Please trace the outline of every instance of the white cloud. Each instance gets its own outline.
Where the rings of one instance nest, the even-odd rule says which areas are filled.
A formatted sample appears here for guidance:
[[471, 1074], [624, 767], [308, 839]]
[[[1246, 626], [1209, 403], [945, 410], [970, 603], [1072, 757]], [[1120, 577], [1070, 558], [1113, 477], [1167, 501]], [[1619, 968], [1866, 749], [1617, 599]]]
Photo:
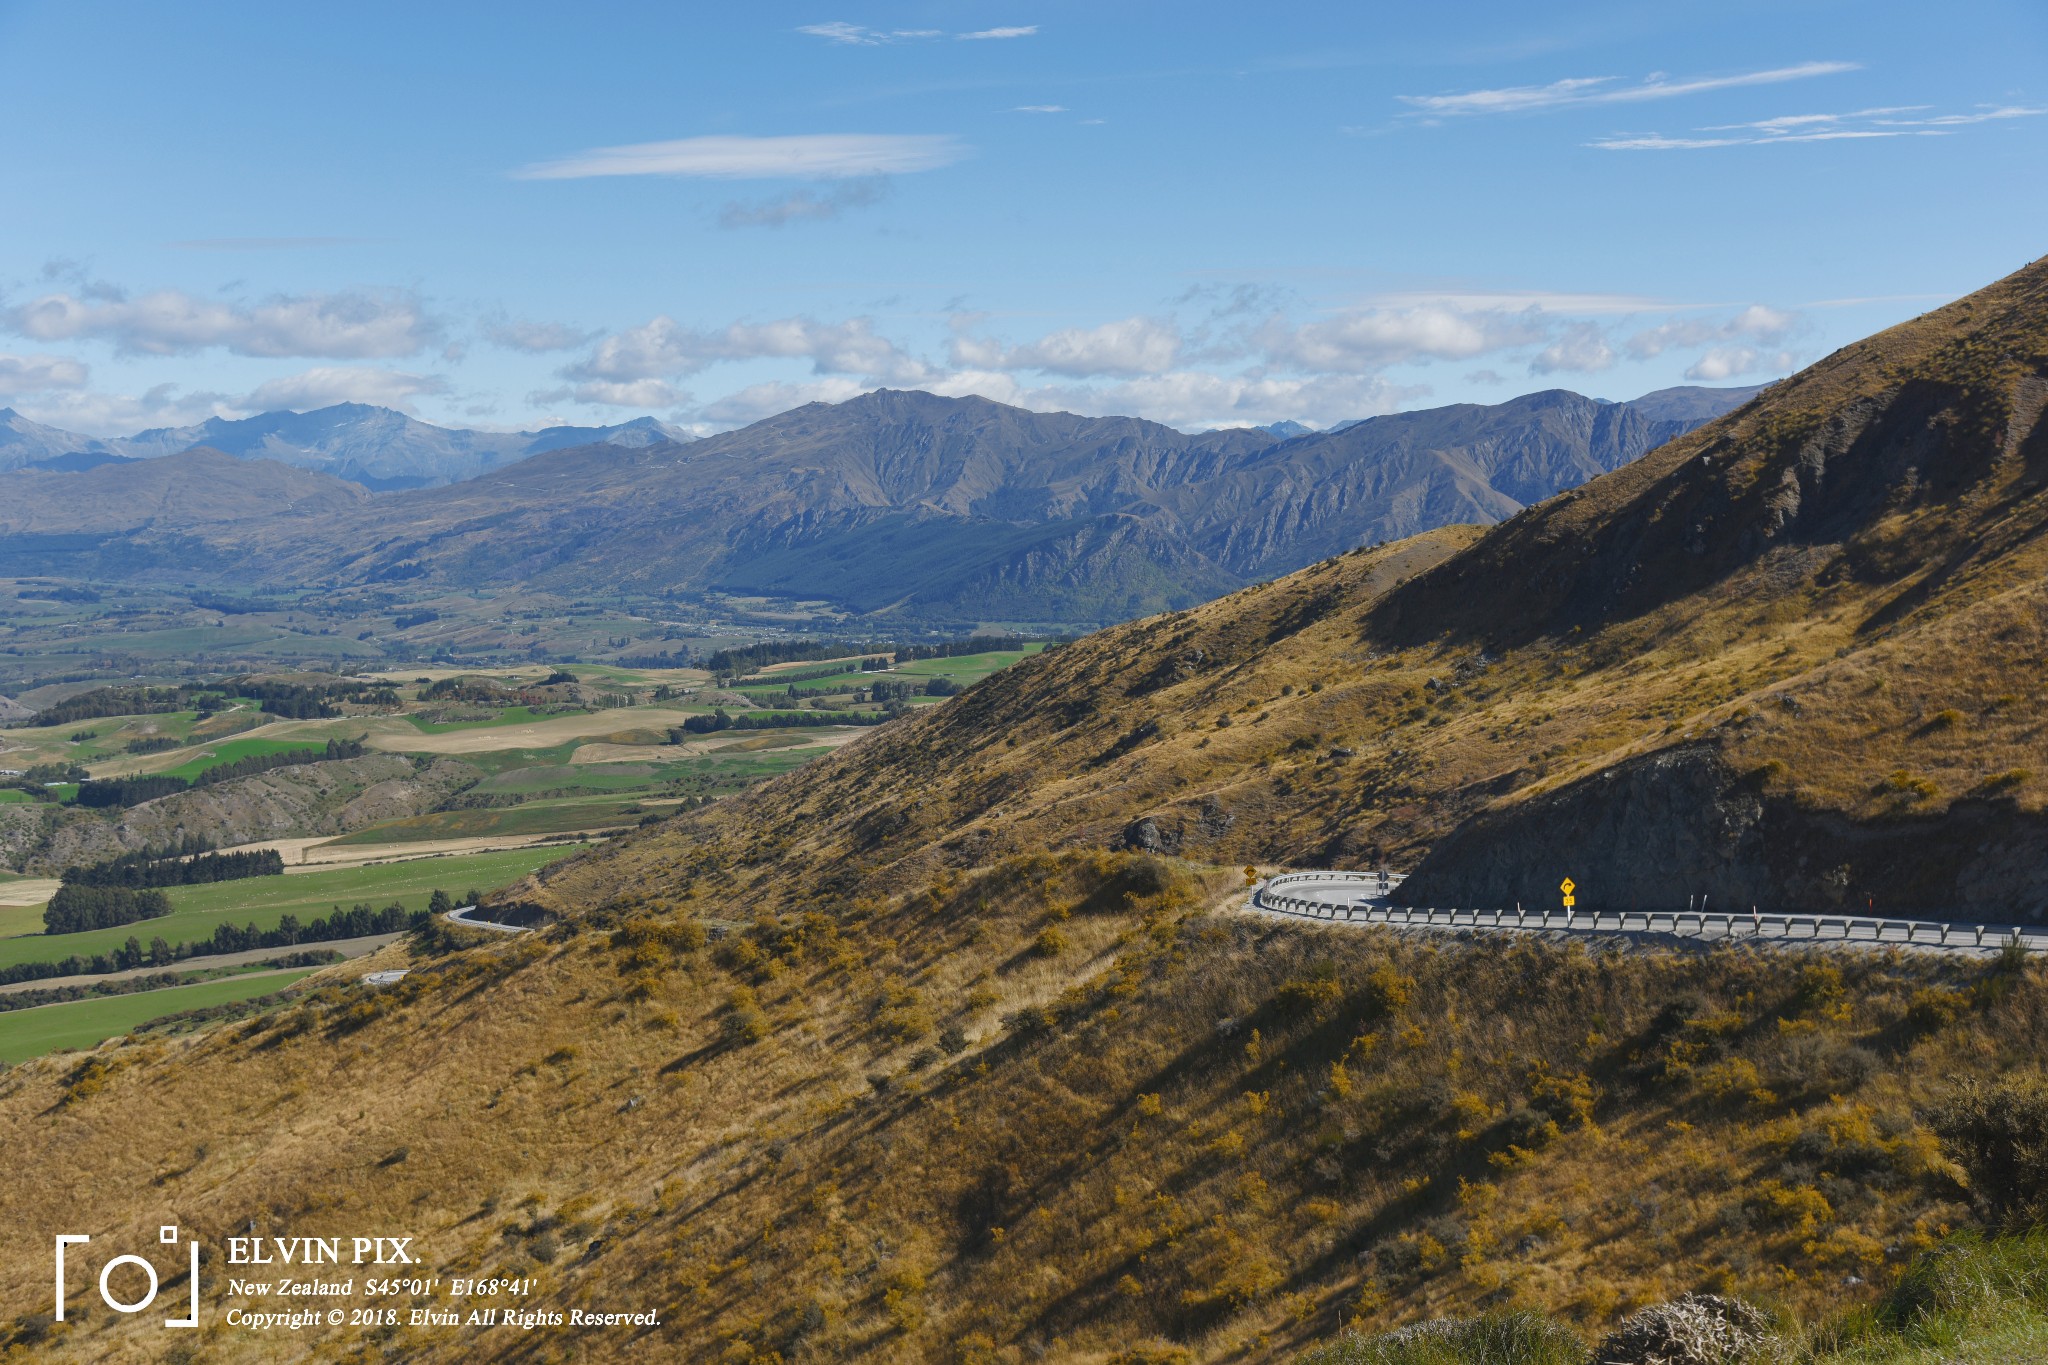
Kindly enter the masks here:
[[6, 396], [83, 388], [87, 380], [88, 372], [86, 365], [73, 359], [44, 355], [21, 356], [0, 354], [0, 396]]
[[447, 393], [449, 384], [442, 377], [366, 367], [315, 367], [299, 374], [265, 381], [238, 404], [248, 411], [308, 410], [345, 402], [357, 402], [409, 411], [413, 398]]
[[571, 401], [590, 405], [641, 409], [674, 407], [689, 402], [688, 394], [659, 379], [645, 378], [627, 381], [587, 380], [567, 387], [529, 394], [529, 401], [537, 405]]
[[1439, 116], [1459, 116], [1530, 112], [1563, 107], [1642, 102], [1750, 86], [1781, 83], [1857, 70], [1858, 64], [1838, 61], [1813, 61], [1786, 67], [1715, 77], [1692, 77], [1673, 80], [1658, 73], [1634, 85], [1616, 85], [1614, 77], [1565, 78], [1545, 85], [1486, 89], [1438, 95], [1396, 97], [1420, 113]]
[[1005, 348], [998, 343], [962, 335], [954, 337], [951, 355], [955, 364], [998, 369], [1026, 369], [1077, 377], [1151, 374], [1172, 368], [1181, 347], [1180, 331], [1172, 323], [1153, 318], [1135, 317], [1088, 328], [1063, 329], [1016, 348]]
[[720, 212], [719, 225], [724, 228], [779, 227], [795, 222], [832, 220], [851, 209], [872, 205], [887, 197], [891, 182], [881, 175], [845, 181], [825, 191], [798, 190], [779, 198], [752, 203], [737, 201], [727, 203]]
[[1275, 360], [1305, 370], [1358, 374], [1379, 370], [1397, 364], [1433, 359], [1467, 359], [1508, 347], [1541, 343], [1548, 339], [1548, 323], [1536, 309], [1515, 313], [1491, 310], [1463, 310], [1437, 304], [1400, 309], [1363, 308], [1295, 328], [1275, 319], [1259, 331], [1258, 339]]
[[531, 353], [542, 353], [572, 349], [595, 340], [601, 333], [576, 329], [561, 323], [520, 320], [501, 317], [486, 319], [482, 325], [483, 336], [493, 344], [508, 349]]
[[952, 164], [972, 154], [969, 146], [951, 134], [870, 134], [846, 133], [763, 137], [719, 135], [593, 149], [563, 159], [533, 164], [512, 173], [515, 178], [544, 180], [643, 175], [731, 179], [803, 178], [833, 179], [926, 171]]
[[[1291, 417], [1318, 426], [1397, 410], [1403, 403], [1427, 394], [1427, 389], [1395, 386], [1379, 379], [1344, 376], [1289, 378], [1220, 375], [1191, 371], [1168, 372], [1107, 386], [1021, 386], [1013, 376], [999, 371], [969, 369], [935, 377], [919, 387], [946, 397], [977, 396], [1036, 411], [1065, 411], [1088, 415], [1139, 415], [1165, 424], [1191, 429], [1252, 425]], [[726, 426], [760, 420], [806, 402], [837, 403], [873, 390], [874, 385], [829, 378], [806, 383], [759, 383], [703, 406], [695, 415], [715, 425]]]
[[1671, 303], [1640, 295], [1538, 290], [1490, 290], [1465, 288], [1459, 289], [1384, 291], [1367, 296], [1362, 303], [1377, 308], [1411, 308], [1434, 305], [1465, 312], [1490, 311], [1521, 313], [1534, 308], [1549, 313], [1592, 314], [1628, 314], [1672, 307]]
[[962, 40], [1002, 40], [1026, 37], [1036, 35], [1039, 29], [1036, 25], [1023, 26], [999, 27], [979, 31], [957, 34], [956, 37]]
[[798, 316], [764, 323], [737, 323], [716, 331], [691, 330], [665, 315], [605, 338], [587, 358], [565, 369], [562, 376], [576, 382], [603, 381], [617, 383], [695, 373], [719, 362], [767, 358], [808, 359], [819, 374], [858, 374], [882, 383], [916, 383], [930, 376], [931, 369], [874, 332], [871, 321], [862, 317], [829, 324]]
[[1059, 409], [1094, 415], [1135, 414], [1173, 426], [1196, 428], [1249, 425], [1290, 418], [1323, 428], [1340, 421], [1387, 413], [1428, 392], [1427, 388], [1398, 386], [1376, 377], [1325, 375], [1294, 377], [1213, 374], [1199, 371], [1175, 371], [1103, 387], [1038, 389], [1025, 392], [1024, 405], [1040, 410]]
[[[808, 401], [835, 402], [879, 387], [916, 388], [951, 396], [974, 394], [1030, 409], [1137, 415], [1186, 428], [1263, 424], [1286, 418], [1321, 427], [1395, 410], [1430, 392], [1397, 368], [1457, 360], [1469, 384], [1508, 385], [1511, 374], [1608, 371], [1623, 354], [1644, 362], [1678, 349], [1697, 357], [1688, 379], [1711, 381], [1794, 363], [1782, 346], [1805, 325], [1797, 313], [1760, 305], [1714, 311], [1627, 295], [1503, 290], [1407, 291], [1300, 321], [1289, 315], [1290, 299], [1273, 292], [1206, 284], [1189, 290], [1168, 311], [1013, 338], [992, 314], [953, 311], [946, 345], [937, 356], [882, 334], [872, 317], [826, 320], [803, 316], [698, 328], [664, 315], [606, 336], [560, 374], [566, 386], [533, 399], [673, 410], [670, 416], [718, 426], [750, 421]], [[738, 362], [754, 366], [738, 391], [697, 404], [675, 387], [684, 377]], [[761, 361], [806, 364], [809, 377]]]
[[1803, 323], [1799, 315], [1759, 305], [1750, 305], [1733, 318], [1722, 321], [1699, 319], [1677, 320], [1635, 333], [1626, 342], [1627, 353], [1636, 360], [1653, 359], [1666, 351], [1744, 339], [1767, 345], [1776, 345], [1795, 333]]
[[873, 388], [845, 378], [828, 378], [806, 383], [772, 382], [755, 384], [716, 400], [701, 409], [699, 415], [712, 422], [722, 424], [740, 424], [759, 420], [810, 402], [837, 403], [869, 391]]
[[852, 46], [878, 46], [900, 41], [937, 38], [943, 36], [942, 30], [921, 29], [913, 30], [878, 30], [842, 21], [833, 21], [797, 27], [797, 32], [823, 38], [834, 44]]
[[1790, 115], [1736, 124], [1710, 125], [1690, 135], [1616, 134], [1586, 144], [1599, 149], [1639, 151], [1678, 150], [1950, 135], [1955, 129], [1980, 123], [2048, 115], [2048, 106], [1982, 106], [1975, 112], [1937, 115], [1921, 118], [1902, 118], [1895, 115], [1924, 112], [1929, 106], [1896, 106], [1837, 113]]
[[353, 358], [395, 357], [416, 353], [437, 339], [440, 329], [413, 293], [396, 290], [363, 290], [332, 294], [279, 295], [255, 304], [203, 299], [172, 289], [132, 297], [104, 284], [75, 294], [58, 292], [0, 311], [0, 328], [41, 341], [104, 340], [125, 354], [179, 355], [219, 347], [240, 355], [263, 357]]
[[22, 404], [21, 411], [32, 420], [65, 430], [100, 437], [126, 436], [146, 428], [191, 425], [214, 416], [237, 417], [246, 414], [228, 395], [213, 393], [181, 393], [175, 384], [165, 383], [152, 387], [139, 397], [82, 390], [52, 393]]
[[1043, 114], [1055, 114], [1069, 112], [1066, 106], [1055, 104], [1043, 104], [1039, 105], [1023, 105], [1014, 107], [1008, 112], [1038, 113]]
[[1616, 357], [1598, 324], [1582, 320], [1568, 325], [1558, 337], [1531, 360], [1529, 370], [1532, 375], [1545, 375], [1562, 371], [1591, 372], [1611, 368]]
[[1710, 383], [1758, 372], [1782, 373], [1794, 368], [1795, 358], [1787, 352], [1765, 353], [1752, 347], [1716, 347], [1703, 354], [1698, 361], [1684, 372], [1685, 379]]

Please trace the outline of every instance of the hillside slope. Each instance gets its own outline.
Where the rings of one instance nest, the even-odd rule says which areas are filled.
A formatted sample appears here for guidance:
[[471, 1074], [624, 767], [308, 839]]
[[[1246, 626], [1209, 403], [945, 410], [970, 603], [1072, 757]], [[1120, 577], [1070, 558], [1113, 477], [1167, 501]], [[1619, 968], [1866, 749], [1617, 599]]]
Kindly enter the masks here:
[[[1768, 858], [1793, 816], [1856, 833], [1783, 883], [1785, 897], [1851, 895], [1902, 846], [1932, 869], [1898, 893], [2022, 911], [2030, 867], [1995, 850], [2041, 846], [2042, 445], [2048, 262], [1841, 354], [1723, 421], [1494, 529], [1458, 528], [1330, 559], [1278, 582], [1051, 650], [785, 777], [558, 864], [496, 899], [556, 913], [545, 932], [472, 946], [434, 934], [387, 992], [326, 980], [281, 1013], [185, 1037], [153, 1035], [0, 1075], [0, 1139], [16, 1159], [0, 1222], [36, 1236], [0, 1259], [0, 1307], [25, 1345], [49, 1291], [48, 1230], [143, 1246], [167, 1217], [202, 1234], [409, 1235], [435, 1275], [535, 1275], [535, 1307], [660, 1311], [661, 1325], [607, 1338], [608, 1360], [1266, 1360], [1352, 1320], [1380, 1324], [1513, 1301], [1604, 1324], [1631, 1307], [1702, 1286], [1811, 1309], [1853, 1301], [1970, 1214], [1969, 1195], [1921, 1117], [1955, 1079], [2037, 1070], [2048, 1030], [2048, 981], [2037, 964], [1770, 952], [1659, 953], [1270, 924], [1229, 908], [1241, 861], [1409, 862], [1443, 884], [1572, 871], [1590, 904], [1643, 864], [1722, 891], [1752, 832]], [[208, 1359], [474, 1359], [470, 1340], [400, 1323], [276, 1339], [210, 1334]], [[101, 1314], [51, 1332], [42, 1359], [152, 1360], [154, 1326]], [[580, 1343], [538, 1331], [499, 1341], [502, 1359], [573, 1359]], [[1947, 858], [1933, 832], [1982, 811], [1982, 836]], [[204, 1307], [218, 1321], [232, 1290], [215, 1274]]]
[[229, 523], [258, 521], [301, 522], [311, 514], [360, 509], [369, 496], [360, 486], [269, 460], [244, 461], [204, 446], [160, 459], [96, 465], [76, 472], [21, 470], [0, 474], [0, 543], [39, 535], [108, 537], [154, 530], [168, 537], [200, 535]]
[[1876, 901], [1888, 909], [2034, 918], [2048, 908], [2042, 805], [2048, 750], [2040, 692], [2048, 518], [2048, 263], [2038, 263], [1970, 298], [1846, 349], [1727, 417], [1487, 532], [1458, 529], [1344, 556], [1201, 608], [1141, 621], [1048, 654], [671, 838], [649, 836], [550, 891], [572, 901], [605, 895], [725, 833], [741, 869], [799, 863], [849, 882], [903, 860], [924, 871], [1047, 846], [1141, 846], [1218, 862], [1421, 863], [1414, 894], [1437, 903], [1546, 903], [1569, 872], [1587, 905], [1681, 904], [1701, 893], [1718, 903], [1821, 908]]

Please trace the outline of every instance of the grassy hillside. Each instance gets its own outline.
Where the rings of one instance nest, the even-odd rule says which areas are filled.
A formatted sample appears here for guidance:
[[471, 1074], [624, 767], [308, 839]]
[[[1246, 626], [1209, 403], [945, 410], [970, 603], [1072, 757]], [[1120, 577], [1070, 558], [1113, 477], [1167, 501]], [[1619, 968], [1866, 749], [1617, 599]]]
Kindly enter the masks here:
[[[1884, 889], [1889, 902], [2028, 911], [2041, 876], [2040, 615], [2048, 266], [1861, 345], [1611, 478], [1487, 532], [1467, 527], [1339, 557], [1259, 589], [1051, 649], [792, 773], [559, 863], [500, 897], [559, 917], [545, 932], [462, 947], [441, 933], [401, 951], [412, 975], [376, 994], [321, 976], [301, 1003], [259, 1021], [22, 1065], [0, 1077], [0, 1140], [17, 1159], [0, 1222], [143, 1241], [167, 1205], [210, 1238], [248, 1227], [311, 1235], [402, 1227], [438, 1274], [535, 1274], [540, 1307], [659, 1308], [663, 1326], [606, 1340], [607, 1360], [1209, 1361], [1281, 1358], [1343, 1331], [1494, 1308], [1541, 1310], [1586, 1336], [1688, 1289], [1733, 1293], [1809, 1322], [1876, 1299], [1983, 1202], [1926, 1117], [1960, 1079], [2037, 1074], [2048, 1033], [2048, 979], [2037, 964], [1816, 951], [1675, 953], [1271, 924], [1232, 907], [1243, 862], [1419, 863], [1418, 879], [1466, 896], [1580, 880], [1582, 905], [1770, 887], [1784, 903]], [[274, 1342], [210, 1338], [207, 1358], [470, 1359], [465, 1339], [399, 1326]], [[43, 1354], [71, 1360], [150, 1359], [152, 1337], [103, 1317], [67, 1326]], [[44, 1260], [0, 1260], [0, 1314], [33, 1312], [48, 1291]], [[537, 1332], [501, 1349], [509, 1359], [575, 1359], [578, 1344]]]
[[536, 894], [573, 906], [632, 891], [708, 842], [742, 884], [797, 866], [835, 886], [890, 868], [899, 877], [1041, 846], [1129, 844], [1223, 863], [1255, 858], [1311, 863], [1422, 865], [1412, 890], [1437, 904], [1545, 903], [1569, 872], [1585, 906], [1683, 905], [1689, 895], [1774, 909], [1863, 905], [2011, 919], [2048, 911], [2048, 868], [2033, 853], [2048, 836], [2048, 738], [2038, 664], [2048, 653], [2048, 422], [2048, 262], [1856, 346], [1638, 462], [1482, 534], [1469, 527], [1348, 554], [1228, 599], [1108, 631], [1025, 661], [959, 699], [673, 835], [648, 837]]
[[[0, 1080], [0, 1135], [36, 1175], [0, 1192], [10, 1225], [40, 1227], [61, 1212], [98, 1233], [138, 1236], [162, 1199], [211, 1236], [247, 1222], [314, 1235], [375, 1223], [415, 1232], [437, 1273], [536, 1273], [547, 1305], [636, 1301], [661, 1306], [665, 1327], [610, 1346], [610, 1359], [921, 1359], [1044, 1348], [1054, 1359], [1097, 1359], [1150, 1344], [1206, 1360], [1278, 1355], [1341, 1330], [1506, 1301], [1549, 1309], [1592, 1332], [1631, 1308], [1704, 1286], [1819, 1314], [1969, 1218], [1967, 1194], [1915, 1114], [1958, 1073], [2033, 1066], [2048, 1010], [2042, 972], [1869, 956], [1591, 954], [1577, 947], [1427, 941], [1267, 924], [1210, 908], [1222, 878], [1131, 854], [1025, 858], [895, 896], [746, 922], [708, 943], [685, 916], [609, 912], [579, 929], [441, 957], [377, 997], [331, 989], [279, 1014], [188, 1041], [117, 1046], [94, 1055], [92, 1093], [64, 1100], [85, 1072], [74, 1057], [22, 1065]], [[72, 1328], [59, 1359], [147, 1359], [154, 1339], [107, 1320]], [[27, 1312], [45, 1287], [43, 1266], [11, 1259], [0, 1270], [0, 1301]], [[420, 1329], [381, 1339], [405, 1359], [465, 1359], [460, 1341]], [[292, 1347], [334, 1359], [365, 1340], [342, 1331]], [[33, 1154], [55, 1122], [67, 1133], [62, 1169]], [[225, 1338], [215, 1359], [259, 1359], [258, 1345]], [[699, 914], [731, 925], [729, 904], [697, 899]], [[130, 1191], [154, 1179], [162, 1192], [144, 1209]]]

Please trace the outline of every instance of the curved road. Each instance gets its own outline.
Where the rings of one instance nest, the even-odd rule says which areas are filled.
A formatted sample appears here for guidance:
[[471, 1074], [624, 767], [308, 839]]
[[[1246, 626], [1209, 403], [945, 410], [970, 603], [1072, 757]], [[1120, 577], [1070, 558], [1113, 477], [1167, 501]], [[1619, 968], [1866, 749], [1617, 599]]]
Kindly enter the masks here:
[[1253, 911], [1346, 924], [1374, 924], [1442, 930], [1653, 935], [1709, 941], [1754, 941], [1895, 947], [1989, 956], [2015, 936], [2033, 952], [2048, 951], [2048, 930], [2007, 924], [1884, 918], [1852, 915], [1760, 914], [1659, 910], [1606, 912], [1511, 908], [1423, 907], [1398, 904], [1402, 874], [1317, 871], [1278, 874], [1255, 885], [1249, 904]]
[[530, 926], [504, 924], [485, 920], [468, 918], [469, 914], [479, 908], [475, 904], [455, 908], [444, 913], [444, 918], [453, 923], [465, 926], [508, 933], [521, 933], [528, 932]]

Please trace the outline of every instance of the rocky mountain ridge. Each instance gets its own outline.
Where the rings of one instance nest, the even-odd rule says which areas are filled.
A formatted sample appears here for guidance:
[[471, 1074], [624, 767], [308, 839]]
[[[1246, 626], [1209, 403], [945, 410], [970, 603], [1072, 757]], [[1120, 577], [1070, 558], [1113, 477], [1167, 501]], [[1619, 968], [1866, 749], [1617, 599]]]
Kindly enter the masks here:
[[[1195, 603], [1351, 548], [1453, 523], [1498, 521], [1539, 498], [1635, 459], [1694, 424], [1697, 411], [1745, 402], [1754, 390], [1700, 390], [1617, 405], [1553, 390], [1494, 405], [1457, 405], [1384, 417], [1281, 440], [1256, 428], [1189, 434], [1141, 419], [1032, 412], [980, 399], [883, 390], [835, 405], [815, 403], [697, 442], [563, 447], [449, 486], [389, 493], [317, 516], [277, 521], [257, 506], [235, 524], [181, 529], [137, 516], [102, 543], [66, 545], [70, 573], [168, 571], [332, 586], [401, 580], [455, 588], [523, 582], [574, 593], [718, 592], [828, 601], [850, 613], [955, 624], [994, 621], [1086, 627]], [[119, 481], [135, 467], [111, 465], [49, 479]], [[43, 533], [33, 517], [7, 528], [17, 536]]]

